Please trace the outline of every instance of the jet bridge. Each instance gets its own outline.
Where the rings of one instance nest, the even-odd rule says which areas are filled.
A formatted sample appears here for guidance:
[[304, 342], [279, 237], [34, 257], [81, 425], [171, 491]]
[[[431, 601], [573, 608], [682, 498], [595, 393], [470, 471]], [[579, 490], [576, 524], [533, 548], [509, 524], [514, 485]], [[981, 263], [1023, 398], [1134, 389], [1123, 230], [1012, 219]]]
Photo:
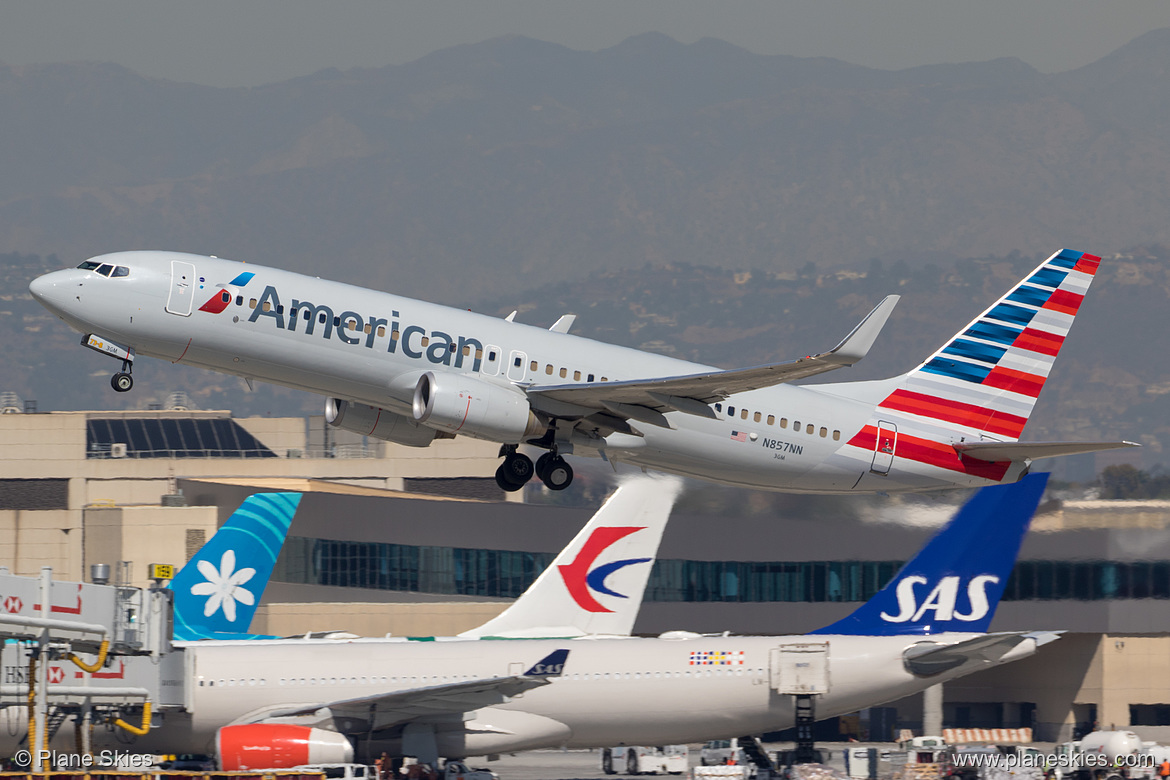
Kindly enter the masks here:
[[125, 685], [126, 657], [149, 656], [157, 665], [164, 662], [171, 646], [172, 624], [171, 592], [158, 586], [147, 588], [53, 580], [51, 568], [45, 567], [38, 578], [17, 576], [0, 567], [0, 637], [4, 640], [0, 656], [0, 718], [11, 728], [28, 726], [27, 745], [33, 756], [33, 771], [42, 771], [39, 750], [47, 750], [50, 739], [67, 719], [75, 717], [80, 749], [89, 753], [89, 735], [96, 719], [106, 721], [135, 734], [143, 734], [150, 729], [151, 702], [158, 700], [157, 685]]

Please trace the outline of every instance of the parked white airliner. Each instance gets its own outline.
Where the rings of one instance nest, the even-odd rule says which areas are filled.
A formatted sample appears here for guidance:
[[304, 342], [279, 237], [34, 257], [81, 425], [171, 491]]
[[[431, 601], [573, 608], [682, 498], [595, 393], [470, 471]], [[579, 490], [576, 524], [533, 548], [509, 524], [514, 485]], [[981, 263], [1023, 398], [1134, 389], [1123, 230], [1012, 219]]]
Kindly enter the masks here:
[[[108, 745], [143, 752], [216, 752], [224, 769], [273, 768], [378, 756], [382, 751], [433, 761], [438, 756], [454, 758], [552, 746], [585, 747], [686, 742], [755, 734], [793, 726], [794, 702], [787, 692], [794, 653], [805, 663], [827, 664], [828, 690], [818, 691], [817, 714], [826, 718], [889, 701], [988, 666], [1027, 657], [1055, 634], [985, 633], [1005, 588], [1032, 514], [1042, 495], [1048, 475], [1036, 473], [1013, 485], [982, 488], [886, 587], [849, 616], [811, 635], [741, 637], [684, 633], [655, 639], [620, 638], [418, 641], [382, 639], [328, 640], [218, 641], [187, 643], [159, 665], [148, 659], [127, 659], [125, 680], [89, 680], [92, 686], [136, 684], [132, 673], [164, 674], [160, 689], [167, 700], [157, 727], [137, 739], [120, 732], [94, 731], [94, 750]], [[24, 734], [12, 729], [0, 736], [0, 749], [10, 754]], [[64, 745], [72, 738], [71, 722], [56, 737]]]
[[[1036, 458], [1136, 445], [1125, 443], [1029, 443], [1017, 441], [1100, 261], [1094, 256], [1062, 249], [915, 369], [890, 380], [797, 387], [786, 383], [856, 363], [867, 353], [898, 299], [889, 295], [833, 350], [786, 363], [726, 371], [568, 335], [574, 316], [565, 315], [548, 330], [294, 273], [211, 257], [156, 251], [114, 253], [39, 277], [30, 284], [32, 296], [84, 335], [81, 343], [123, 361], [111, 384], [119, 392], [131, 389], [133, 360], [139, 353], [326, 395], [326, 419], [344, 429], [416, 447], [459, 434], [500, 442], [505, 460], [495, 475], [502, 488], [517, 491], [535, 473], [550, 489], [564, 489], [574, 474], [563, 456], [574, 451], [728, 484], [792, 492], [895, 492], [995, 484], [1019, 480]], [[534, 463], [516, 448], [522, 442], [549, 450]]]

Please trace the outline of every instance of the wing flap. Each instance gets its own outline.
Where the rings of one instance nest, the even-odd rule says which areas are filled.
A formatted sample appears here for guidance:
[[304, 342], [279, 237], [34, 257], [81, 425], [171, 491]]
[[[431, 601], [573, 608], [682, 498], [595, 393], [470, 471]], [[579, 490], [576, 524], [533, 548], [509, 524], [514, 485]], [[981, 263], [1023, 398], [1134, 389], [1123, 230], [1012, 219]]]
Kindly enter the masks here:
[[[788, 362], [726, 371], [713, 371], [681, 376], [608, 382], [578, 383], [529, 388], [528, 395], [535, 400], [543, 398], [595, 409], [612, 409], [616, 405], [642, 406], [658, 412], [675, 410], [705, 416], [695, 405], [713, 403], [734, 394], [776, 385], [809, 377], [858, 362], [866, 355], [899, 300], [899, 295], [890, 295], [885, 298], [835, 347], [829, 351]], [[679, 399], [677, 405], [670, 397]]]
[[1005, 442], [981, 441], [956, 443], [951, 445], [960, 455], [990, 462], [1017, 461], [1081, 454], [1113, 449], [1137, 447], [1142, 445], [1128, 441], [1114, 442]]

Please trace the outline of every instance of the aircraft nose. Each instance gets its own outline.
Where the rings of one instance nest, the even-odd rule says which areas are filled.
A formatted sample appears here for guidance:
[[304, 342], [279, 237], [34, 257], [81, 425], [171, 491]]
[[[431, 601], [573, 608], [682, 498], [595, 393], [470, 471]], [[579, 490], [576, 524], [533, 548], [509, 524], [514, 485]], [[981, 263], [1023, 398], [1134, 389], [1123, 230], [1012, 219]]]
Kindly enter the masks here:
[[33, 279], [29, 285], [29, 290], [34, 299], [52, 311], [60, 311], [65, 298], [69, 293], [66, 288], [72, 275], [69, 270], [48, 273]]

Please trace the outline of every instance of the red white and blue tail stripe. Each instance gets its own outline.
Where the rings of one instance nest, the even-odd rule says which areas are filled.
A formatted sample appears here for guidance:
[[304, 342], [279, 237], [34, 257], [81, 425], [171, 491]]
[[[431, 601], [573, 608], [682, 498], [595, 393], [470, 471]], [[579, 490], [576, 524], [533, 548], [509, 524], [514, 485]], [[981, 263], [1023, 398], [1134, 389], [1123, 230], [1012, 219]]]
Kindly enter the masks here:
[[937, 421], [972, 434], [1003, 441], [1018, 440], [1100, 262], [1100, 257], [1065, 249], [1052, 256], [907, 376], [900, 386], [879, 404], [879, 409], [891, 409], [911, 417]]

